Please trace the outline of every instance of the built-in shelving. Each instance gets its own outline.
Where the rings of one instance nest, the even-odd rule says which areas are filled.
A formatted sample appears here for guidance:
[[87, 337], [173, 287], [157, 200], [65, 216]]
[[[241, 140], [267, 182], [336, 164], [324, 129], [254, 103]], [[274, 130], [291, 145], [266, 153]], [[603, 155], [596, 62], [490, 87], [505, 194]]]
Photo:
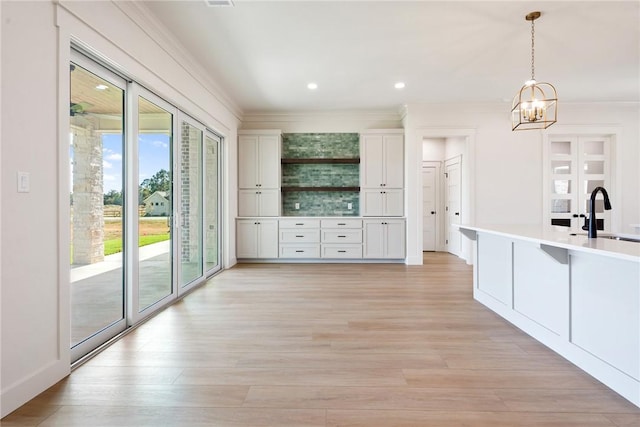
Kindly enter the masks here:
[[281, 164], [360, 164], [360, 159], [358, 158], [281, 158]]

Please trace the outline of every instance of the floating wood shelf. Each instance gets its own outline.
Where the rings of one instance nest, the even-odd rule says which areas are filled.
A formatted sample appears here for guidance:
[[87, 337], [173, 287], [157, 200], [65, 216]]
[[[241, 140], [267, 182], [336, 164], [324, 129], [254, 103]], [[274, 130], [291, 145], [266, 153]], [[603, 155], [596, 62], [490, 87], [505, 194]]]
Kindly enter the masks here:
[[360, 164], [360, 159], [358, 158], [281, 158], [281, 164]]
[[309, 191], [322, 192], [359, 192], [361, 187], [282, 187], [281, 190], [283, 192]]

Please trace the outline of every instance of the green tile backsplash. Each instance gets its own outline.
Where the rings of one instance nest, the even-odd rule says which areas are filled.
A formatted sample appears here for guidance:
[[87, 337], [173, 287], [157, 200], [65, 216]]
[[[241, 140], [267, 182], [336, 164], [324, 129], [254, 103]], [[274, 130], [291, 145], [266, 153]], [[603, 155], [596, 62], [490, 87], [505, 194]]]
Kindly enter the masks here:
[[282, 135], [282, 158], [359, 158], [359, 133], [291, 133]]
[[[359, 216], [359, 192], [305, 192], [282, 192], [283, 216]], [[300, 203], [300, 209], [295, 210], [295, 203]], [[352, 209], [348, 210], [348, 203], [352, 203]]]
[[359, 164], [282, 164], [282, 187], [288, 187], [290, 186], [301, 187], [338, 186], [359, 187]]
[[[282, 157], [289, 159], [318, 159], [359, 158], [359, 133], [291, 133], [282, 135]], [[336, 191], [332, 192], [306, 191], [288, 191], [282, 193], [282, 211], [284, 216], [359, 216], [359, 191]], [[282, 164], [282, 179], [281, 183], [283, 187], [359, 187], [359, 164], [294, 164]], [[352, 203], [352, 209], [348, 210], [348, 203]], [[299, 203], [300, 208], [296, 210], [295, 203]]]

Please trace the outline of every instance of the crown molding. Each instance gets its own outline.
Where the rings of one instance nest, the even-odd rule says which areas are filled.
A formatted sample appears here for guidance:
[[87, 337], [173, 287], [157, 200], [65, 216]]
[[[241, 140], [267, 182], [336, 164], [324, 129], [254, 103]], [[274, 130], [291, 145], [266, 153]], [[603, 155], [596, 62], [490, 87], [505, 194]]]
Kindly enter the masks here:
[[242, 120], [244, 113], [242, 109], [210, 75], [198, 61], [193, 56], [188, 53], [188, 49], [171, 33], [163, 23], [159, 21], [147, 7], [141, 2], [125, 2], [112, 0], [112, 3], [126, 15], [162, 49], [179, 63], [186, 73], [190, 74], [196, 81], [200, 82], [205, 90], [231, 111], [238, 120]]
[[345, 121], [362, 120], [369, 121], [373, 120], [394, 121], [400, 122], [401, 118], [397, 111], [391, 110], [320, 110], [316, 111], [260, 111], [246, 112], [242, 122], [304, 122], [319, 120], [328, 120]]

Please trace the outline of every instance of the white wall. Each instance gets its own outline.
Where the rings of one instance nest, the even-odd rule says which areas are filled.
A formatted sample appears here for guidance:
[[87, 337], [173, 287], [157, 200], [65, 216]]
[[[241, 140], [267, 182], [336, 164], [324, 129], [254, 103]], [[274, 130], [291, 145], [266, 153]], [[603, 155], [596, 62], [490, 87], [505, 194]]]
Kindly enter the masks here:
[[[175, 43], [132, 2], [74, 2], [24, 1], [20, 2], [1, 2], [1, 71], [2, 85], [0, 169], [1, 199], [0, 298], [1, 328], [0, 416], [4, 416], [68, 374], [70, 366], [69, 345], [69, 320], [68, 199], [69, 178], [68, 163], [69, 48], [72, 36], [104, 60], [187, 112], [226, 138], [225, 155], [226, 184], [224, 262], [227, 267], [235, 263], [235, 247], [228, 231], [236, 215], [236, 130], [238, 126], [238, 111], [188, 56], [176, 49]], [[16, 193], [16, 174], [19, 170], [31, 173], [31, 192]]]
[[295, 113], [248, 113], [243, 118], [241, 128], [245, 130], [252, 129], [280, 129], [284, 133], [325, 133], [358, 132], [368, 129], [398, 129], [403, 127], [398, 113], [394, 111], [380, 111], [376, 112], [364, 111], [360, 112], [354, 111], [337, 112]]
[[446, 152], [446, 138], [424, 138], [422, 145], [422, 157], [423, 161], [441, 161], [445, 160]]
[[[412, 157], [422, 159], [419, 151], [423, 149], [424, 134], [445, 135], [449, 130], [461, 129], [463, 133], [471, 129], [474, 136], [468, 147], [471, 151], [466, 157], [471, 159], [470, 186], [474, 194], [470, 194], [470, 206], [475, 210], [467, 222], [478, 224], [542, 224], [542, 131], [511, 132], [509, 107], [505, 105], [408, 105], [404, 117], [408, 162], [407, 211], [416, 213], [408, 217], [408, 248], [410, 260], [418, 260], [421, 210], [420, 195], [419, 162], [411, 162]], [[639, 116], [640, 108], [638, 104], [562, 104], [558, 123], [547, 129], [547, 133], [581, 130], [587, 134], [603, 127], [620, 129], [616, 155], [617, 164], [615, 173], [618, 178], [616, 188], [611, 191], [615, 210], [620, 216], [620, 232], [633, 232], [629, 225], [640, 221], [640, 143]]]

